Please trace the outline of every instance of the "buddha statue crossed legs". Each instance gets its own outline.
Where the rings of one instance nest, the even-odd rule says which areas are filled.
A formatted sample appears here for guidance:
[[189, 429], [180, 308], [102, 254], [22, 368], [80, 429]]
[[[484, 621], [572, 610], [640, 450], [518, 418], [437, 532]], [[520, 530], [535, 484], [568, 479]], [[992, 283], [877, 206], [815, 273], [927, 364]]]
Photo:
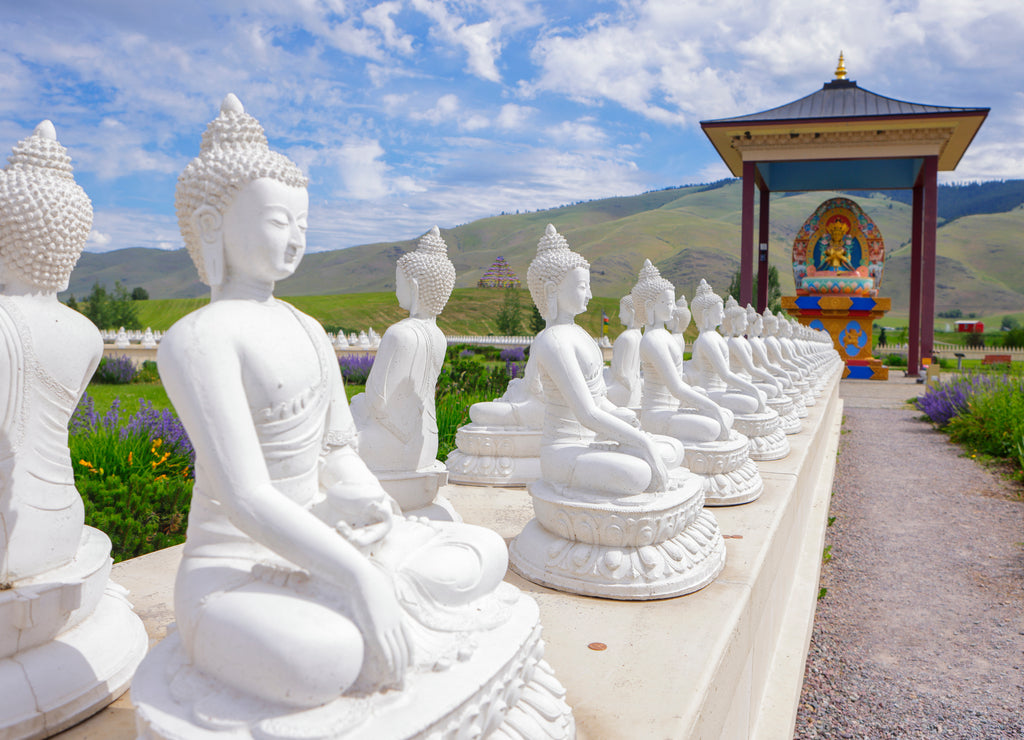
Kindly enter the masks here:
[[673, 337], [665, 328], [665, 323], [672, 318], [675, 307], [675, 287], [647, 260], [633, 290], [634, 304], [645, 317], [646, 326], [641, 348], [644, 384], [640, 421], [644, 429], [655, 433], [669, 435], [681, 441], [686, 449], [685, 463], [690, 470], [702, 477], [707, 505], [728, 505], [753, 501], [763, 492], [763, 481], [749, 453], [749, 440], [733, 428], [734, 413], [711, 398], [707, 390], [693, 387], [684, 380], [682, 351]]
[[610, 403], [605, 394], [602, 356], [593, 339], [574, 322], [591, 298], [589, 265], [550, 224], [528, 269], [528, 288], [547, 325], [531, 346], [531, 361], [536, 361], [546, 403], [541, 450], [541, 478], [529, 485], [536, 516], [510, 544], [511, 566], [525, 578], [550, 587], [581, 594], [632, 600], [662, 598], [697, 590], [711, 581], [724, 565], [724, 547], [715, 519], [703, 509], [702, 483], [678, 465], [682, 455], [681, 444], [670, 438], [657, 438], [639, 429], [634, 412]]
[[375, 737], [405, 737], [472, 720], [478, 711], [494, 719], [487, 732], [514, 718], [532, 721], [522, 706], [541, 696], [555, 708], [542, 729], [555, 737], [570, 737], [573, 722], [542, 656], [535, 604], [501, 582], [507, 564], [504, 544], [494, 532], [466, 525], [404, 518], [356, 452], [355, 429], [332, 346], [318, 322], [273, 297], [273, 283], [294, 273], [304, 251], [308, 201], [305, 178], [293, 163], [269, 149], [261, 125], [230, 95], [204, 135], [200, 154], [179, 178], [177, 205], [182, 233], [202, 280], [211, 286], [211, 303], [178, 321], [163, 337], [158, 356], [162, 378], [196, 450], [196, 479], [184, 553], [175, 586], [176, 632], [147, 655], [132, 687], [140, 737], [214, 738], [227, 728], [233, 737], [344, 737], [353, 732]]

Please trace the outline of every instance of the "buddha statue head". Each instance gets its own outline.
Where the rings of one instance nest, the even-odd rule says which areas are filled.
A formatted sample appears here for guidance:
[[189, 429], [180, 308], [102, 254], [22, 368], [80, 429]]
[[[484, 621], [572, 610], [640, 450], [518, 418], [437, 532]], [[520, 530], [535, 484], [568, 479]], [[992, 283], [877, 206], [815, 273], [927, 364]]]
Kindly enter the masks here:
[[396, 291], [399, 297], [399, 304], [415, 317], [435, 317], [441, 313], [453, 290], [456, 278], [456, 270], [447, 255], [447, 246], [436, 225], [419, 240], [417, 248], [398, 259], [396, 269]]
[[777, 336], [778, 326], [778, 320], [775, 314], [770, 309], [766, 308], [762, 315], [762, 330], [764, 335], [770, 337]]
[[726, 300], [724, 308], [724, 318], [722, 324], [724, 331], [731, 336], [737, 337], [741, 335], [745, 332], [747, 323], [747, 314], [745, 309], [741, 307], [731, 294]]
[[690, 324], [692, 317], [692, 313], [688, 305], [685, 295], [680, 295], [677, 300], [673, 318], [673, 324], [672, 331], [678, 334], [682, 334]]
[[16, 281], [42, 293], [54, 293], [66, 289], [70, 275], [83, 249], [91, 227], [93, 214], [91, 202], [83, 190], [73, 179], [71, 162], [66, 150], [57, 140], [54, 125], [45, 119], [31, 135], [16, 144], [5, 168], [0, 171], [0, 282], [6, 284]]
[[650, 260], [646, 259], [639, 273], [638, 280], [631, 292], [637, 314], [642, 317], [645, 324], [649, 326], [657, 322], [664, 322], [672, 319], [675, 308], [675, 292], [673, 284], [661, 276], [660, 271], [652, 264]]
[[554, 320], [558, 313], [559, 293], [563, 283], [572, 271], [585, 271], [588, 276], [588, 294], [589, 292], [589, 262], [581, 255], [571, 250], [565, 238], [558, 233], [552, 224], [548, 224], [544, 235], [538, 243], [537, 253], [528, 268], [527, 281], [531, 296], [545, 322]]
[[715, 330], [721, 323], [724, 317], [723, 299], [715, 293], [705, 279], [702, 279], [691, 302], [692, 314], [700, 332]]
[[620, 299], [619, 308], [619, 318], [622, 325], [629, 329], [636, 328], [635, 323], [636, 318], [633, 299], [631, 294], [627, 294]]
[[[232, 246], [225, 240], [225, 234], [237, 226], [247, 235], [260, 226], [250, 214], [234, 213], [232, 209], [241, 194], [269, 203], [280, 200], [287, 206], [293, 201], [301, 205], [308, 180], [294, 163], [282, 154], [270, 150], [263, 128], [257, 120], [246, 112], [236, 96], [229, 94], [224, 99], [218, 117], [209, 124], [203, 136], [199, 155], [189, 163], [179, 177], [176, 194], [176, 206], [180, 230], [201, 281], [212, 287], [220, 285], [225, 278], [226, 254]], [[305, 244], [303, 235], [301, 249], [296, 244], [290, 245], [274, 271], [284, 278], [295, 270]], [[267, 229], [282, 229], [292, 224], [278, 223], [290, 217], [270, 214]], [[247, 259], [260, 260], [264, 255], [247, 255]], [[299, 229], [305, 230], [305, 209]]]

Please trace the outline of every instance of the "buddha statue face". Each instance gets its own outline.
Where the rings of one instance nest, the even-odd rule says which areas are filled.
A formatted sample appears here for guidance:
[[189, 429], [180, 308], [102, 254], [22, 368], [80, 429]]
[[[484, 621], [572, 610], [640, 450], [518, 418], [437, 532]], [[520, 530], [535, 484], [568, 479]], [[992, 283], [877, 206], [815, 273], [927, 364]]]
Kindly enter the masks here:
[[701, 332], [712, 331], [721, 324], [724, 317], [724, 306], [721, 297], [714, 293], [708, 283], [702, 279], [691, 304], [693, 315], [698, 327]]
[[692, 313], [686, 301], [685, 296], [680, 296], [677, 301], [674, 313], [674, 322], [673, 331], [677, 333], [683, 333], [690, 323], [692, 318]]
[[592, 295], [590, 285], [590, 269], [581, 266], [570, 269], [557, 287], [556, 297], [557, 303], [557, 311], [559, 315], [575, 316], [585, 312]]
[[622, 325], [628, 328], [632, 328], [634, 323], [635, 315], [632, 298], [632, 297], [628, 295], [621, 298], [620, 301], [619, 318]]
[[653, 317], [655, 322], [662, 323], [667, 322], [672, 320], [676, 309], [674, 289], [670, 288], [666, 288], [660, 292], [656, 299], [652, 303]]
[[214, 250], [218, 242], [221, 250], [225, 274], [232, 277], [243, 276], [263, 282], [273, 282], [287, 277], [294, 273], [304, 253], [308, 208], [308, 194], [305, 188], [294, 186], [269, 178], [260, 178], [249, 183], [239, 190], [224, 214], [220, 228], [203, 235], [203, 240]]

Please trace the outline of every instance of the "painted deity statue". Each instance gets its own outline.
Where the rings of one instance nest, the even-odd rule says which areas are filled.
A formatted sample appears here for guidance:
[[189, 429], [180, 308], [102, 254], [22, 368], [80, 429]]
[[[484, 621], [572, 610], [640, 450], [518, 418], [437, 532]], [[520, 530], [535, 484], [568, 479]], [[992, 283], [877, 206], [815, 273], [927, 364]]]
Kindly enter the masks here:
[[123, 692], [147, 645], [144, 628], [115, 586], [108, 590], [111, 543], [106, 535], [84, 524], [84, 506], [76, 487], [68, 443], [68, 422], [100, 359], [103, 345], [99, 332], [87, 318], [57, 301], [83, 248], [92, 224], [92, 204], [73, 178], [71, 161], [50, 120], [41, 122], [32, 135], [18, 142], [0, 176], [0, 348], [5, 360], [0, 365], [0, 719], [0, 737], [35, 737], [44, 726], [50, 735], [100, 709]]
[[409, 312], [409, 316], [388, 328], [382, 339], [366, 384], [366, 391], [352, 399], [352, 411], [359, 434], [358, 444], [361, 457], [404, 512], [450, 520], [457, 518], [449, 503], [442, 498], [435, 502], [439, 489], [447, 483], [447, 472], [443, 463], [437, 460], [438, 436], [435, 402], [436, 385], [445, 357], [447, 340], [436, 324], [436, 319], [446, 304], [455, 283], [455, 268], [447, 256], [447, 246], [435, 225], [419, 242], [417, 249], [400, 257], [396, 269], [396, 293], [400, 307]]
[[749, 456], [749, 439], [733, 428], [734, 412], [714, 400], [706, 389], [692, 386], [685, 380], [682, 349], [664, 326], [673, 316], [676, 309], [674, 286], [647, 260], [642, 268], [638, 282], [633, 291], [635, 307], [644, 315], [646, 324], [641, 349], [644, 383], [640, 420], [644, 429], [680, 440], [686, 449], [686, 465], [703, 480], [707, 505], [728, 505], [752, 501], [762, 493], [764, 485], [756, 466]]
[[632, 295], [626, 295], [620, 301], [619, 319], [626, 328], [616, 339], [614, 344], [611, 365], [606, 374], [608, 400], [617, 405], [635, 409], [639, 408], [641, 395], [640, 357], [639, 350], [642, 335], [640, 330], [641, 324], [637, 318], [633, 306]]
[[713, 292], [706, 280], [702, 280], [690, 305], [700, 332], [694, 343], [692, 358], [686, 365], [686, 373], [692, 383], [706, 390], [711, 398], [735, 412], [734, 427], [750, 439], [750, 456], [756, 461], [780, 459], [789, 453], [790, 447], [777, 412], [767, 405], [767, 394], [732, 368], [728, 341], [717, 331], [725, 316], [723, 299]]
[[720, 532], [710, 512], [701, 511], [703, 484], [681, 467], [682, 445], [668, 437], [656, 437], [640, 429], [634, 411], [612, 404], [605, 395], [602, 354], [591, 337], [575, 323], [575, 317], [585, 310], [591, 297], [589, 263], [572, 249], [552, 225], [548, 225], [528, 270], [528, 287], [546, 326], [531, 345], [531, 360], [536, 362], [543, 389], [545, 408], [541, 453], [541, 478], [529, 485], [536, 515], [510, 545], [511, 566], [526, 579], [557, 589], [581, 594], [631, 600], [661, 598], [690, 592], [710, 582], [725, 564]]
[[[157, 355], [161, 376], [196, 450], [196, 475], [185, 547], [175, 586], [176, 631], [146, 657], [132, 686], [139, 735], [148, 738], [212, 738], [229, 726], [233, 737], [408, 737], [471, 721], [463, 713], [494, 718], [488, 732], [523, 714], [520, 703], [536, 696], [538, 676], [549, 676], [537, 635], [537, 605], [502, 584], [507, 554], [500, 536], [479, 527], [403, 517], [355, 450], [356, 432], [330, 340], [316, 321], [273, 296], [274, 283], [293, 274], [304, 254], [308, 204], [305, 177], [289, 159], [269, 149], [262, 127], [230, 94], [204, 135], [200, 152], [178, 179], [177, 211], [184, 240], [202, 281], [211, 287], [211, 303], [181, 319], [164, 336]], [[547, 723], [552, 738], [571, 734], [572, 721], [556, 681], [539, 689], [554, 708]]]
[[785, 434], [795, 434], [800, 432], [802, 426], [793, 403], [785, 393], [785, 387], [782, 380], [758, 365], [755, 361], [751, 340], [745, 336], [748, 330], [748, 320], [746, 310], [738, 304], [734, 297], [730, 295], [726, 300], [722, 328], [727, 338], [730, 367], [734, 373], [753, 383], [765, 395], [767, 405], [779, 415], [781, 428]]

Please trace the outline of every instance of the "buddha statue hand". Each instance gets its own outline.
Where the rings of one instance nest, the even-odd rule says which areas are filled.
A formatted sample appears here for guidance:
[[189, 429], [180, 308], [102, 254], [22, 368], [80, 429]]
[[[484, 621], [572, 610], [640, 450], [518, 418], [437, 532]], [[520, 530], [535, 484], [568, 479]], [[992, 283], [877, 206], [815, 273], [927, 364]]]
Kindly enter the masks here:
[[641, 432], [641, 444], [635, 446], [630, 444], [620, 444], [620, 451], [630, 454], [641, 459], [649, 465], [651, 470], [651, 480], [645, 491], [650, 492], [662, 492], [668, 490], [670, 478], [663, 454], [659, 450], [655, 439], [649, 434]]
[[385, 688], [402, 689], [406, 672], [412, 662], [413, 644], [403, 623], [403, 613], [398, 601], [391, 576], [367, 559], [366, 567], [357, 579], [358, 592], [352, 600], [354, 618], [365, 642], [363, 664], [357, 684], [357, 689], [368, 692]]
[[625, 407], [614, 406], [608, 410], [613, 415], [625, 422], [638, 429], [640, 428], [640, 422], [637, 414], [630, 409]]
[[357, 509], [346, 505], [339, 506], [336, 499], [333, 510], [341, 516], [333, 525], [336, 531], [349, 542], [359, 549], [364, 550], [381, 540], [390, 532], [393, 524], [394, 502], [379, 499], [366, 502]]

